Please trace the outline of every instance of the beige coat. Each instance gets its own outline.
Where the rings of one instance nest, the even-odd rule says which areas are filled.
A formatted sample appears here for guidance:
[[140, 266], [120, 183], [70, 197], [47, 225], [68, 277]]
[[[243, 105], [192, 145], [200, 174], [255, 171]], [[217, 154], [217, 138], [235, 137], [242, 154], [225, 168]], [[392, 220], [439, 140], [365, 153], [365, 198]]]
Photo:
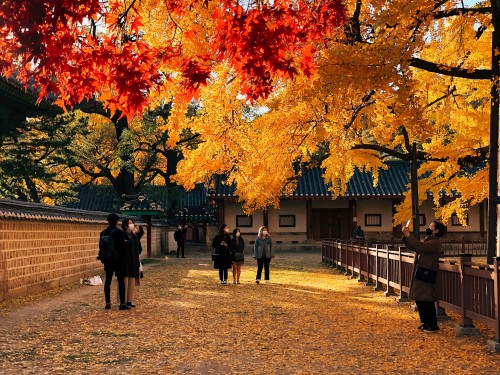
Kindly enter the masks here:
[[438, 262], [440, 254], [441, 242], [439, 238], [434, 236], [427, 237], [421, 242], [417, 241], [413, 236], [403, 239], [403, 241], [408, 249], [415, 251], [416, 253], [412, 274], [412, 278], [410, 286], [409, 298], [416, 301], [438, 301], [438, 290], [439, 276], [434, 284], [423, 281], [414, 278], [414, 269], [417, 264], [422, 267], [438, 271]]

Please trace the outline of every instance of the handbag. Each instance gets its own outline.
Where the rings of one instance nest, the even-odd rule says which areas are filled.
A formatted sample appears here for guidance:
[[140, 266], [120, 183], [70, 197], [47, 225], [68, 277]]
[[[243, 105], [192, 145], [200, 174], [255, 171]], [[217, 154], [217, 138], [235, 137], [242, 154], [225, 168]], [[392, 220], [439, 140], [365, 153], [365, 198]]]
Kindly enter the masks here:
[[212, 251], [212, 261], [217, 261], [219, 257], [219, 250], [217, 248], [213, 248]]
[[431, 269], [426, 268], [422, 267], [417, 264], [415, 267], [414, 277], [419, 280], [422, 281], [430, 283], [434, 283], [436, 280], [437, 276], [437, 272]]
[[244, 254], [242, 253], [235, 253], [234, 258], [235, 261], [243, 261], [244, 259]]

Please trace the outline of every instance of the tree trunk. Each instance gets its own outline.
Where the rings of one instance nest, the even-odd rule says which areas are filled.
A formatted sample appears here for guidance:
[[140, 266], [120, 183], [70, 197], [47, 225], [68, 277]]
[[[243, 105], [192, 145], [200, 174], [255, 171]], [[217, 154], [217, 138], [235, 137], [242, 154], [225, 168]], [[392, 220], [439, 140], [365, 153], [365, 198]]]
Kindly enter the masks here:
[[490, 127], [489, 180], [488, 213], [487, 262], [493, 265], [493, 258], [496, 256], [498, 247], [497, 225], [498, 221], [498, 203], [500, 203], [498, 195], [498, 161], [499, 119], [499, 98], [498, 81], [500, 74], [500, 57], [497, 52], [500, 48], [499, 22], [500, 18], [499, 1], [495, 0], [491, 2], [493, 31], [492, 38], [492, 58], [491, 97]]
[[[123, 166], [120, 171], [113, 184], [115, 190], [119, 197], [122, 204], [124, 203], [124, 199], [121, 197], [125, 194], [129, 195], [136, 194], [140, 193], [140, 186], [136, 186], [133, 172]], [[118, 111], [111, 119], [115, 126], [115, 129], [118, 142], [122, 135], [124, 130], [128, 128], [128, 121], [126, 117], [118, 118], [122, 114]], [[131, 160], [131, 155], [125, 154], [121, 154], [120, 156], [122, 160], [126, 163]]]

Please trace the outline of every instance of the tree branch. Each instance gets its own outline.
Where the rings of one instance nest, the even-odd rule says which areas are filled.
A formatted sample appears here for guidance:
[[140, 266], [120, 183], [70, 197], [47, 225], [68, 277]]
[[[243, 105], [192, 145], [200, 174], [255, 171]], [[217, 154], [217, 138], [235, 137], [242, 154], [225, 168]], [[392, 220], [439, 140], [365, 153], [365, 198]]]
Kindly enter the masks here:
[[444, 75], [448, 76], [464, 78], [469, 79], [490, 80], [492, 75], [492, 71], [490, 69], [484, 70], [479, 69], [471, 71], [470, 70], [447, 66], [431, 62], [415, 57], [410, 60], [410, 66], [427, 71]]

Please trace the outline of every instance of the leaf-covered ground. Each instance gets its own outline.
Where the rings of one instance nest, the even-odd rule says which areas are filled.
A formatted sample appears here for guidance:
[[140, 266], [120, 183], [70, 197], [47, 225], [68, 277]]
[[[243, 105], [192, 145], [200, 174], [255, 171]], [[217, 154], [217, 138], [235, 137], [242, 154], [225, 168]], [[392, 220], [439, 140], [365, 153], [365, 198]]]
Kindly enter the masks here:
[[500, 355], [487, 352], [486, 339], [494, 334], [491, 330], [482, 330], [481, 336], [456, 338], [454, 331], [455, 320], [442, 322], [439, 334], [427, 334], [417, 330], [418, 318], [409, 303], [399, 304], [377, 292], [321, 264], [320, 253], [281, 253], [271, 262], [271, 284], [255, 285], [256, 262], [249, 258], [243, 269], [241, 285], [220, 286], [208, 254], [199, 252], [184, 259], [157, 259], [146, 265], [145, 276], [137, 292], [137, 308], [127, 311], [118, 311], [116, 303], [110, 311], [104, 310], [102, 287], [74, 285], [37, 296], [8, 301], [0, 305], [0, 372], [7, 374], [95, 374], [99, 373], [168, 374], [227, 374], [231, 373], [284, 374], [500, 374]]

